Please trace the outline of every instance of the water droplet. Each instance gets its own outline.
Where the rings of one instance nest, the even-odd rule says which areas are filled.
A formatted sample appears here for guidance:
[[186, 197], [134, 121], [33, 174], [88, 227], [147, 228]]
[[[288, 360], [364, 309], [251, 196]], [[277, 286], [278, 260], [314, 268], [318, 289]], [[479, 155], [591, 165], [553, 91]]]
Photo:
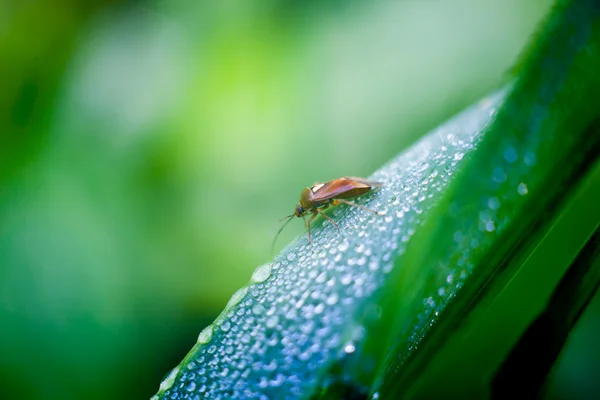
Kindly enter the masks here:
[[262, 314], [265, 312], [265, 308], [264, 306], [260, 304], [256, 304], [252, 309], [253, 314], [258, 315]]
[[509, 163], [514, 163], [516, 160], [517, 162], [518, 156], [516, 150], [512, 147], [507, 147], [504, 151], [503, 155], [505, 160]]
[[279, 317], [277, 315], [273, 315], [267, 319], [265, 323], [267, 328], [273, 329], [277, 325], [279, 321]]
[[251, 281], [255, 283], [259, 283], [265, 281], [270, 275], [272, 267], [272, 263], [267, 263], [262, 265], [257, 268], [256, 269], [252, 275], [251, 280]]
[[349, 273], [344, 275], [340, 278], [340, 282], [344, 285], [347, 285], [351, 283], [352, 281], [352, 275]]
[[236, 305], [246, 294], [248, 290], [248, 287], [244, 287], [235, 292], [232, 296], [225, 308], [225, 309], [229, 309]]
[[494, 221], [490, 221], [492, 220], [485, 222], [485, 230], [489, 232], [493, 232], [495, 230], [495, 226]]
[[186, 385], [185, 389], [189, 392], [193, 392], [196, 388], [196, 383], [192, 381], [191, 381]]
[[528, 188], [526, 184], [524, 183], [520, 183], [518, 186], [518, 193], [523, 196], [528, 194]]
[[535, 165], [536, 161], [536, 157], [534, 153], [530, 151], [529, 151], [527, 152], [526, 152], [524, 157], [524, 161], [526, 165], [531, 166]]
[[347, 239], [343, 239], [345, 240], [337, 247], [340, 252], [345, 252], [349, 247], [349, 243]]
[[373, 261], [370, 261], [368, 266], [370, 271], [376, 271], [379, 267], [379, 265], [377, 261], [375, 260], [371, 260]]
[[455, 242], [460, 244], [463, 240], [463, 236], [461, 232], [460, 231], [456, 231], [454, 234], [454, 240]]
[[289, 252], [286, 257], [288, 261], [292, 262], [293, 261], [295, 260], [296, 256], [297, 255], [293, 252]]
[[212, 325], [208, 325], [205, 329], [202, 330], [197, 339], [198, 343], [204, 344], [209, 342], [212, 337], [213, 331]]
[[178, 373], [179, 373], [180, 367], [178, 366], [173, 369], [161, 383], [159, 389], [159, 391], [165, 391], [169, 389], [173, 384]]
[[278, 387], [282, 385], [285, 381], [285, 377], [283, 374], [279, 373], [277, 373], [274, 379], [273, 379], [269, 381], [269, 386], [274, 387]]
[[493, 177], [493, 180], [499, 183], [501, 183], [505, 181], [506, 180], [506, 176], [505, 171], [498, 167], [494, 169], [492, 179]]
[[491, 197], [488, 201], [488, 207], [492, 210], [497, 210], [500, 206], [500, 202], [498, 198], [496, 197]]
[[224, 321], [220, 328], [224, 332], [228, 332], [231, 327], [231, 323], [228, 321]]
[[339, 298], [340, 297], [336, 294], [338, 293], [332, 293], [328, 298], [327, 296], [326, 303], [329, 305], [333, 305], [337, 303]]
[[325, 282], [327, 278], [327, 276], [325, 272], [323, 272], [317, 276], [315, 280], [315, 282], [320, 284]]
[[349, 343], [344, 347], [344, 351], [346, 354], [350, 354], [354, 353], [356, 349], [354, 345], [355, 344]]

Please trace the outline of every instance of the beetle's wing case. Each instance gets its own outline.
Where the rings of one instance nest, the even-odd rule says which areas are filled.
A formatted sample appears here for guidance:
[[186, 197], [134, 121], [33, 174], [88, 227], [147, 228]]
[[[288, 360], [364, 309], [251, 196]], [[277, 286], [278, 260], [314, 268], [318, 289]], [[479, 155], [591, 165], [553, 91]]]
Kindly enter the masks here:
[[345, 177], [341, 179], [346, 179], [350, 180], [367, 185], [371, 187], [373, 189], [383, 186], [382, 182], [370, 181], [363, 178], [357, 177], [348, 176], [350, 177]]
[[313, 201], [317, 203], [322, 203], [336, 198], [341, 199], [355, 197], [366, 193], [373, 189], [376, 186], [380, 186], [380, 184], [374, 182], [370, 182], [360, 178], [343, 177], [345, 178], [336, 179], [323, 184], [316, 185], [311, 188], [313, 192]]
[[325, 185], [325, 183], [316, 183], [310, 188], [313, 193], [315, 193]]

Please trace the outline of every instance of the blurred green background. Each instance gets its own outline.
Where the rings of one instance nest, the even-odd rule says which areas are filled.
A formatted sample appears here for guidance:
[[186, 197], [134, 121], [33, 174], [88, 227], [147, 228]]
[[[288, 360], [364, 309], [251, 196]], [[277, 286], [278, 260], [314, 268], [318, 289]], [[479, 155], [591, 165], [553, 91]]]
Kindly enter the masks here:
[[[219, 314], [232, 293], [247, 282], [253, 269], [270, 258], [274, 223], [292, 210], [303, 186], [345, 175], [366, 176], [444, 120], [507, 81], [508, 70], [550, 6], [552, 1], [337, 1], [247, 0], [202, 1], [44, 0], [16, 1], [0, 2], [0, 378], [5, 398], [148, 398], [157, 391], [160, 380], [191, 349], [199, 332]], [[585, 349], [590, 334], [600, 333], [598, 300], [593, 315], [555, 377], [554, 395], [572, 394], [600, 356]], [[298, 220], [282, 233], [276, 251], [304, 230]]]

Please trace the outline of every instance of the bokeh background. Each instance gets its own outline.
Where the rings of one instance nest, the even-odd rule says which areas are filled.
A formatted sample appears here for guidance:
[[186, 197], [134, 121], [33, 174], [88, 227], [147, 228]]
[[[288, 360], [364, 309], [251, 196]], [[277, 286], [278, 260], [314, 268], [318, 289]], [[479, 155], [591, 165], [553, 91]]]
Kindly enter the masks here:
[[[161, 378], [191, 350], [199, 332], [217, 316], [233, 292], [247, 283], [254, 267], [270, 259], [275, 221], [292, 211], [302, 187], [344, 175], [367, 176], [442, 121], [507, 81], [509, 69], [551, 5], [551, 0], [357, 1], [226, 0], [220, 1], [12, 0], [0, 2], [0, 381], [3, 399], [147, 398], [156, 392]], [[596, 300], [575, 341], [554, 379], [553, 395], [574, 394], [598, 365], [599, 352], [591, 353], [586, 345], [599, 330], [600, 305]], [[280, 236], [276, 251], [304, 230], [297, 220]]]

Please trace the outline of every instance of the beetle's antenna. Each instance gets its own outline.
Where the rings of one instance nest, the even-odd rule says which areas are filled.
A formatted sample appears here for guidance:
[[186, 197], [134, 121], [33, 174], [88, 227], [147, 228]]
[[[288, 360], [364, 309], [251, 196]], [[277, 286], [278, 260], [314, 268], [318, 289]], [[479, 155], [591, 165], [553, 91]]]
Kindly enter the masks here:
[[273, 253], [274, 247], [277, 239], [279, 235], [288, 223], [292, 220], [295, 215], [294, 213], [291, 214], [282, 218], [277, 222], [280, 223], [284, 220], [287, 219], [287, 220], [283, 225], [278, 231], [273, 241], [271, 250], [271, 254]]
[[280, 223], [286, 219], [291, 217], [295, 215], [295, 213], [293, 213], [291, 214], [286, 216], [278, 220], [273, 226], [271, 230], [273, 232]]

